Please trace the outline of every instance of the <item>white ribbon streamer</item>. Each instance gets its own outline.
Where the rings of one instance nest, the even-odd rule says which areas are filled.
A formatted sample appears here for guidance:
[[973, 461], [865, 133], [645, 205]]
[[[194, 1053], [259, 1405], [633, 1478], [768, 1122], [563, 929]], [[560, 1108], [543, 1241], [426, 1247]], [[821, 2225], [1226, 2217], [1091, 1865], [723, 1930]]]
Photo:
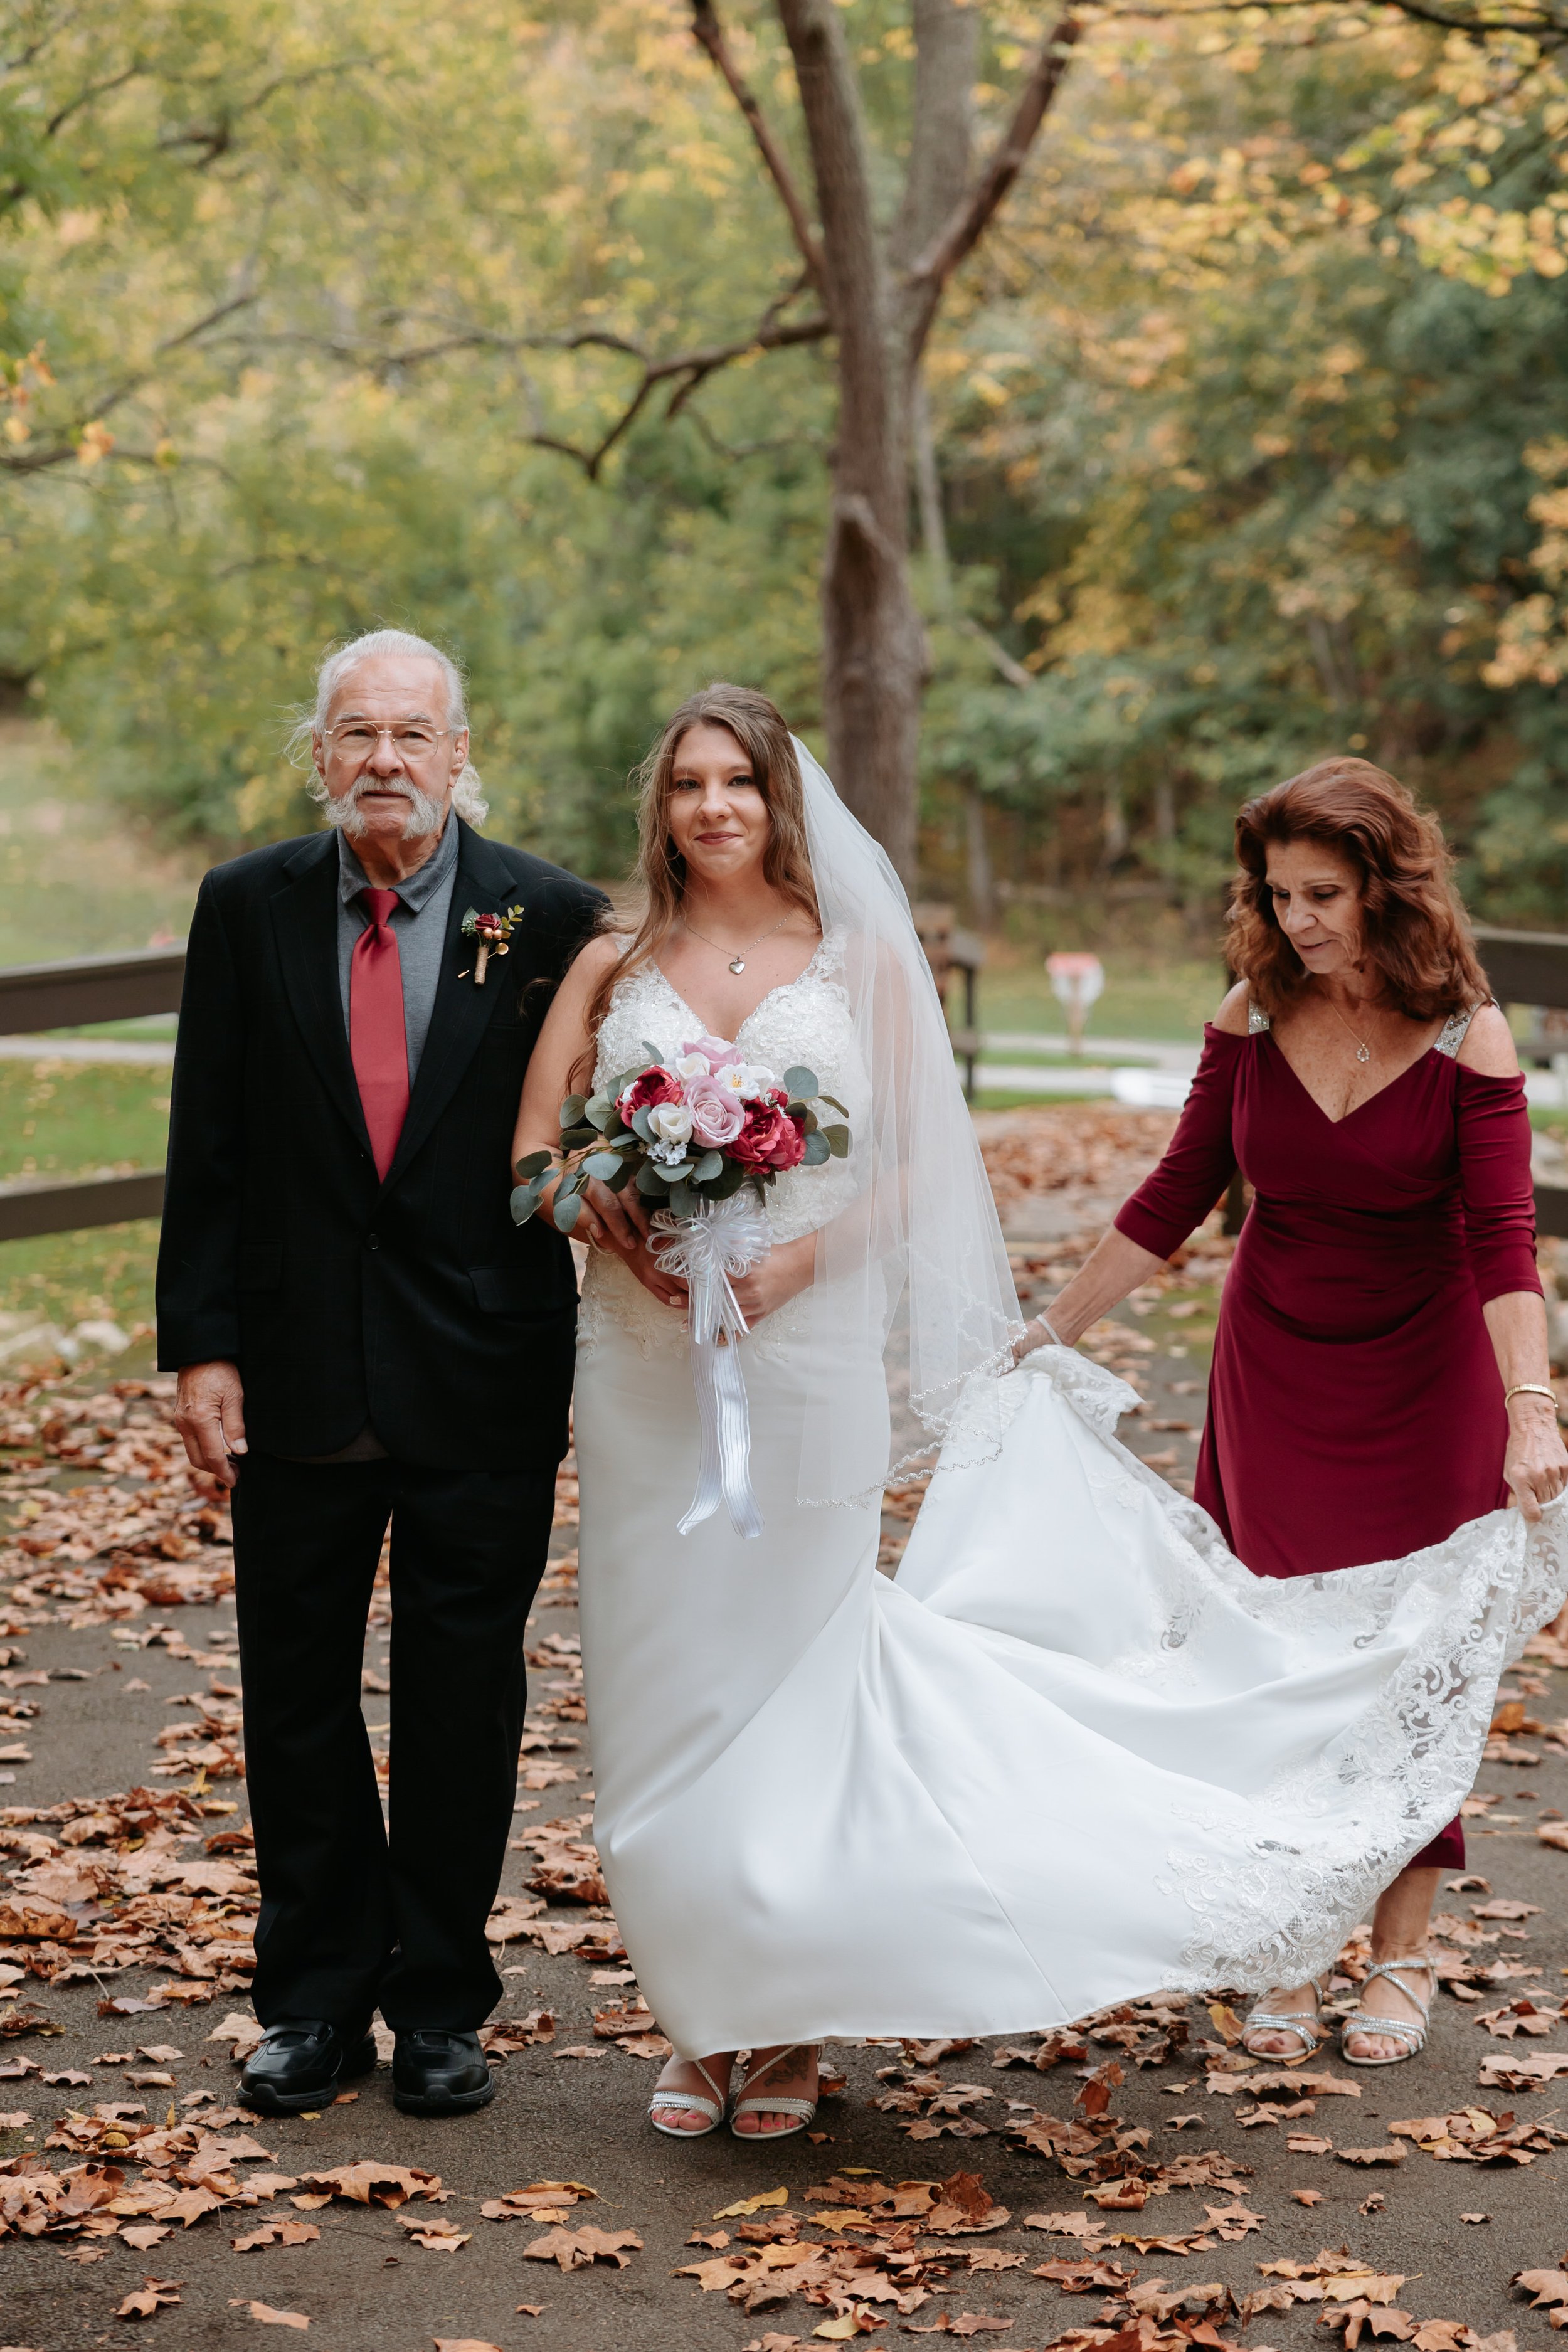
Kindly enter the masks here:
[[773, 1238], [764, 1209], [750, 1184], [722, 1201], [702, 1203], [694, 1218], [677, 1218], [665, 1210], [653, 1215], [651, 1244], [663, 1267], [688, 1282], [693, 1378], [701, 1427], [698, 1488], [677, 1530], [684, 1535], [710, 1517], [723, 1500], [737, 1533], [749, 1539], [762, 1534], [763, 1522], [749, 1479], [749, 1401], [735, 1340], [750, 1329], [731, 1289], [731, 1276], [743, 1275], [768, 1255]]

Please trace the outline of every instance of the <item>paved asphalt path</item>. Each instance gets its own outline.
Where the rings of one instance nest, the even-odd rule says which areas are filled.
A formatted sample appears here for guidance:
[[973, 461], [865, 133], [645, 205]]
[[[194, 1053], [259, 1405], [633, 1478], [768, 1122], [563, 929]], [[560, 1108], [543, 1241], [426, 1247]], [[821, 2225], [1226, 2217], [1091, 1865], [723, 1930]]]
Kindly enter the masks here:
[[[390, 2211], [334, 2204], [318, 2211], [319, 2242], [238, 2254], [230, 2240], [289, 2207], [209, 2215], [144, 2255], [110, 2238], [102, 2261], [72, 2263], [68, 2239], [0, 2242], [0, 2335], [4, 2347], [65, 2352], [149, 2337], [181, 2349], [274, 2341], [232, 2297], [309, 2315], [304, 2342], [342, 2352], [472, 2341], [508, 2352], [739, 2352], [746, 2346], [812, 2343], [826, 2314], [801, 2301], [751, 2317], [674, 2270], [710, 2252], [686, 2242], [735, 2199], [784, 2187], [799, 2211], [802, 2189], [844, 2166], [869, 2168], [889, 2182], [974, 2171], [1013, 2220], [1004, 2231], [965, 2242], [1022, 2252], [1023, 2269], [969, 2278], [963, 2269], [907, 2323], [893, 2315], [870, 2331], [875, 2343], [917, 2345], [903, 2330], [968, 2312], [1012, 2322], [979, 2340], [1023, 2352], [1097, 2320], [1099, 2295], [1065, 2296], [1028, 2274], [1033, 2264], [1070, 2254], [1071, 2242], [1022, 2227], [1026, 2215], [1080, 2206], [1081, 2189], [1048, 2158], [1010, 2152], [999, 2130], [1009, 2096], [1067, 2116], [1079, 2088], [1070, 2064], [1046, 2074], [993, 2071], [984, 2045], [942, 2061], [943, 2076], [995, 2089], [978, 2110], [989, 2137], [911, 2142], [869, 2101], [898, 2048], [840, 2048], [848, 2089], [821, 2109], [822, 2142], [770, 2149], [719, 2136], [685, 2147], [652, 2135], [642, 2117], [657, 2066], [601, 2044], [590, 2059], [563, 2053], [593, 2044], [592, 2011], [613, 1997], [581, 1961], [510, 1943], [505, 2015], [548, 2006], [559, 2020], [555, 2043], [510, 2056], [491, 2108], [473, 2119], [413, 2120], [394, 2111], [385, 2064], [316, 2120], [259, 2121], [254, 2134], [290, 2174], [371, 2158], [436, 2170], [451, 2194], [439, 2215], [473, 2233], [457, 2253], [416, 2247]], [[1413, 2150], [1400, 2169], [1356, 2170], [1330, 2155], [1289, 2156], [1285, 2127], [1240, 2128], [1236, 2100], [1205, 2095], [1203, 2068], [1190, 2057], [1131, 2074], [1113, 2096], [1113, 2112], [1151, 2126], [1154, 2156], [1217, 2148], [1254, 2169], [1247, 2196], [1263, 2228], [1194, 2257], [1124, 2254], [1141, 2278], [1256, 2287], [1258, 2263], [1342, 2246], [1373, 2268], [1408, 2274], [1397, 2302], [1419, 2319], [1463, 2320], [1483, 2335], [1515, 2328], [1521, 2348], [1562, 2343], [1508, 2285], [1516, 2271], [1558, 2265], [1568, 2249], [1568, 2147], [1520, 2169], [1436, 2161]], [[145, 1782], [167, 1696], [203, 1679], [161, 1649], [122, 1650], [112, 1626], [74, 1633], [51, 1623], [32, 1629], [20, 1645], [27, 1667], [86, 1669], [91, 1677], [16, 1694], [43, 1701], [28, 1735], [34, 1756], [0, 1799], [35, 1805]], [[1568, 2094], [1478, 2092], [1478, 2064], [1489, 2052], [1568, 2048], [1568, 2024], [1543, 2041], [1496, 2042], [1456, 2000], [1440, 2000], [1429, 2056], [1384, 2074], [1354, 2073], [1362, 2098], [1322, 2098], [1311, 2126], [1343, 2146], [1375, 2143], [1391, 2119], [1481, 2105], [1568, 2116]], [[1471, 1863], [1497, 1893], [1542, 1906], [1521, 1941], [1497, 1948], [1539, 1962], [1554, 2005], [1568, 1990], [1568, 1854], [1539, 1844], [1531, 1826], [1540, 1810], [1568, 1807], [1568, 1762], [1545, 1759], [1538, 1767], [1487, 1766], [1480, 1786], [1505, 1791], [1512, 1823], [1472, 1840]], [[142, 2039], [178, 2045], [177, 2088], [144, 2094], [160, 2104], [205, 2086], [228, 2099], [235, 2076], [225, 2047], [204, 2038], [242, 1996], [132, 2020], [100, 2021], [95, 1986], [74, 1983], [38, 1995], [64, 2035], [0, 2043], [0, 2059], [32, 2054], [52, 2072]], [[538, 2225], [481, 2220], [479, 2201], [542, 2179], [587, 2182], [599, 2195], [570, 2218], [643, 2238], [626, 2268], [563, 2272], [522, 2255]], [[0, 2158], [36, 2144], [67, 2105], [134, 2095], [100, 2065], [91, 2090], [41, 2090], [37, 2076], [0, 2083], [0, 2107], [32, 2110], [33, 2130], [0, 2134]], [[1294, 2352], [1337, 2344], [1310, 2305], [1224, 2327], [1220, 2341]], [[1192, 1360], [1140, 1368], [1152, 1404], [1192, 1414]], [[181, 2303], [142, 2323], [115, 2318], [117, 2305], [149, 2274], [180, 2282]], [[173, 1612], [192, 1648], [224, 1647], [231, 1603]], [[1146, 2208], [1141, 2226], [1169, 2231], [1201, 2222], [1205, 2195], [1179, 2189]], [[585, 1811], [580, 1786], [547, 1791], [520, 1826]], [[1568, 1675], [1553, 1674], [1529, 1710], [1550, 1721], [1568, 1714]], [[572, 1633], [574, 1611], [542, 1606], [531, 1639]], [[522, 1893], [529, 1857], [511, 1853], [503, 1892]], [[110, 1989], [143, 1992], [153, 1976], [132, 1970]], [[1296, 2188], [1321, 2192], [1313, 2210], [1291, 2201]], [[366, 1719], [384, 1723], [386, 1700], [370, 1696]], [[1193, 2041], [1214, 2030], [1194, 2002]], [[384, 1634], [372, 1633], [366, 1664], [384, 1657]], [[1199, 2125], [1173, 2130], [1172, 2116], [1196, 2110]], [[757, 1800], [787, 1808], [787, 1790]], [[1145, 1453], [1169, 1440], [1135, 1435]]]

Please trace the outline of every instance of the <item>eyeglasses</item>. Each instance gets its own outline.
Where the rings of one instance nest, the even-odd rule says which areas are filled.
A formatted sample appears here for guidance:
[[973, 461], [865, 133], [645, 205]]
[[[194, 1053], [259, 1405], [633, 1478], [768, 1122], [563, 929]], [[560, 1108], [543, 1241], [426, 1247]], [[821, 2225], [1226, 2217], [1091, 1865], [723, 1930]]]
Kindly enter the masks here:
[[378, 727], [365, 718], [351, 717], [324, 730], [324, 739], [333, 752], [345, 759], [357, 760], [374, 755], [383, 737], [389, 739], [395, 752], [410, 762], [418, 763], [432, 756], [442, 740], [447, 740], [451, 730], [437, 730], [422, 719], [409, 718]]

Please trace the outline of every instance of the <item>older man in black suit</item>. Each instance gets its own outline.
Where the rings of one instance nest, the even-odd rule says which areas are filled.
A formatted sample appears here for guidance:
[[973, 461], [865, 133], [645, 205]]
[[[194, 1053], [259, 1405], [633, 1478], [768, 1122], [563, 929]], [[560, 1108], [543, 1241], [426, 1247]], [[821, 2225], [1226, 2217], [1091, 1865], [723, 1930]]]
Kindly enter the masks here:
[[[545, 1220], [515, 1228], [509, 1215], [508, 1153], [524, 1070], [550, 988], [600, 917], [598, 894], [538, 857], [483, 840], [459, 673], [437, 648], [398, 631], [362, 637], [323, 664], [310, 739], [328, 831], [254, 852], [207, 874], [192, 926], [177, 1051], [158, 1301], [161, 1364], [180, 1373], [177, 1417], [191, 1460], [231, 1486], [248, 1781], [261, 1892], [255, 2002], [266, 2036], [243, 2076], [247, 2102], [271, 2113], [301, 2112], [374, 2062], [370, 2021], [378, 2006], [395, 2035], [394, 2097], [412, 2113], [459, 2113], [486, 2104], [494, 2089], [476, 2033], [501, 1990], [484, 1935], [510, 1825], [524, 1700], [523, 1628], [546, 1557], [556, 1467], [566, 1447], [576, 1300], [569, 1248]], [[393, 1610], [391, 1822], [385, 1827], [358, 1693], [370, 1592], [389, 1524]], [[486, 955], [465, 916], [496, 917]]]

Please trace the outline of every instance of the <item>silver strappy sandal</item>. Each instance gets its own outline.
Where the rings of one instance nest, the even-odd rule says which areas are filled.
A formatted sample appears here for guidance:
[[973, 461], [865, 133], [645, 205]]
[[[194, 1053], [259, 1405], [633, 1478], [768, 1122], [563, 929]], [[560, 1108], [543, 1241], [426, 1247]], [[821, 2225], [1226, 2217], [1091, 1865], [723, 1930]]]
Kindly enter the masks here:
[[[772, 2143], [793, 2137], [806, 2129], [816, 2116], [818, 2102], [784, 2095], [747, 2095], [763, 2078], [797, 2051], [812, 2045], [794, 2044], [784, 2047], [762, 2064], [747, 2070], [731, 2116], [730, 2126], [731, 2134], [748, 2144]], [[742, 2115], [782, 2114], [798, 2118], [783, 2129], [740, 2134], [734, 2126]]]
[[[1271, 2012], [1256, 2005], [1244, 2021], [1241, 2041], [1249, 2056], [1266, 2061], [1270, 2058], [1286, 2064], [1301, 2063], [1325, 2046], [1328, 2037], [1321, 2027], [1321, 2006], [1325, 1997], [1325, 1987], [1316, 1979], [1308, 1979], [1319, 2005], [1314, 2012]], [[1296, 2055], [1253, 2050], [1247, 2038], [1255, 2030], [1271, 2032], [1292, 2032], [1303, 2045]]]
[[[1419, 2023], [1391, 2016], [1368, 2016], [1357, 2011], [1341, 2021], [1340, 2052], [1346, 2063], [1362, 2067], [1380, 2067], [1406, 2062], [1424, 2051], [1427, 2038], [1430, 2005], [1402, 1981], [1403, 1975], [1413, 1971], [1433, 1976], [1430, 1959], [1421, 1957], [1370, 1964], [1361, 1985], [1361, 1996], [1374, 1979], [1383, 1976], [1394, 1983], [1419, 2012]], [[1408, 2045], [1392, 2056], [1356, 2056], [1347, 2046], [1352, 2035], [1388, 2035]]]
[[[685, 2140], [707, 2137], [724, 2121], [728, 2098], [700, 2061], [691, 2061], [713, 2095], [711, 2098], [697, 2094], [671, 2089], [656, 2089], [650, 2099], [647, 2114], [653, 2127], [665, 2135]], [[705, 2115], [710, 2119], [703, 2129], [689, 2129], [660, 2121], [660, 2112], [689, 2112]]]

